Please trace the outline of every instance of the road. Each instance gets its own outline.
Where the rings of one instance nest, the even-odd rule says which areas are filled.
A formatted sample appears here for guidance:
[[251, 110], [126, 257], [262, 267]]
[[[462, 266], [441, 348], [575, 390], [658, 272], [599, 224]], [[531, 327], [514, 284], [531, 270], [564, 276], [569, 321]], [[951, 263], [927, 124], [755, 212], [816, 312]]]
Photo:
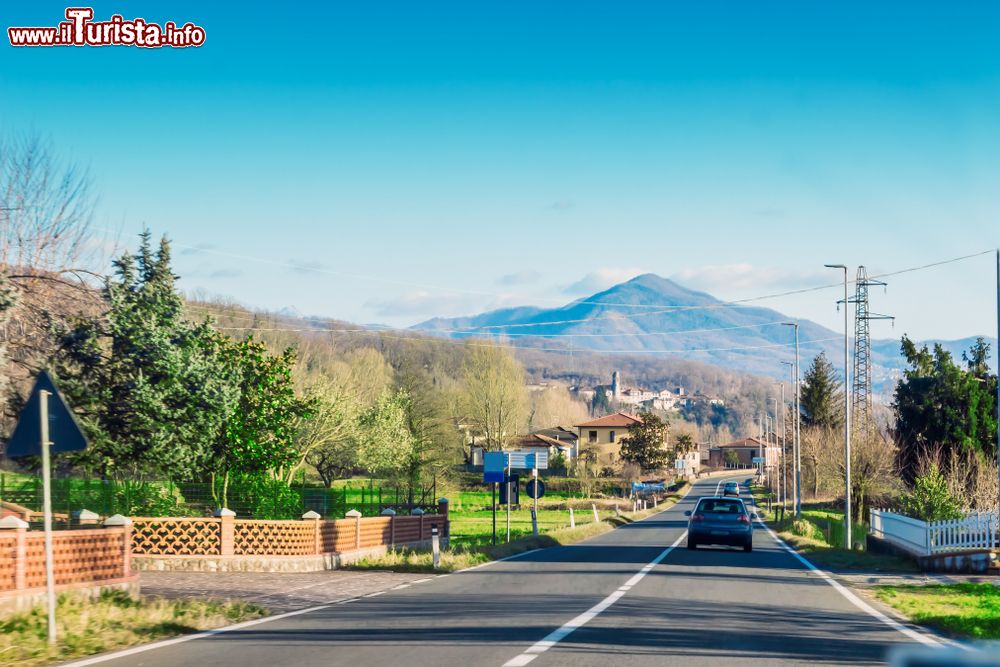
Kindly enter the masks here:
[[541, 550], [469, 571], [432, 578], [375, 596], [328, 605], [209, 636], [115, 657], [105, 656], [76, 663], [120, 666], [171, 667], [178, 665], [253, 667], [346, 665], [351, 667], [480, 665], [516, 667], [641, 665], [719, 665], [721, 660], [740, 665], [803, 664], [881, 664], [888, 648], [915, 640], [862, 608], [787, 551], [761, 526], [755, 532], [753, 553], [727, 548], [685, 549], [686, 511], [703, 495], [713, 495], [719, 479], [698, 481], [685, 499], [664, 512], [577, 545]]

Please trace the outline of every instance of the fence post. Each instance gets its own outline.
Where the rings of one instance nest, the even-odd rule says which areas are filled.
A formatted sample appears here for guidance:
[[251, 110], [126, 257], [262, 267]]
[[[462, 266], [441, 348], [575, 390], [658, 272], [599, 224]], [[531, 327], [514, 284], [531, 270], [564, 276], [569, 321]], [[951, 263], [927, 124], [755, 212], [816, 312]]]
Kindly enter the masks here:
[[14, 516], [10, 515], [0, 520], [0, 531], [13, 531], [15, 539], [14, 554], [14, 590], [20, 590], [26, 588], [26, 533], [29, 528], [29, 524], [25, 521]]
[[214, 516], [220, 519], [220, 556], [229, 556], [234, 555], [235, 547], [235, 519], [236, 513], [228, 508], [220, 508], [215, 511]]
[[356, 520], [355, 541], [355, 549], [360, 549], [361, 543], [361, 519], [362, 515], [360, 511], [353, 509], [348, 511], [345, 516], [349, 518], [353, 518]]
[[394, 546], [395, 542], [395, 518], [396, 512], [391, 508], [387, 508], [381, 512], [381, 516], [388, 516], [390, 520], [390, 536], [389, 545], [390, 547]]
[[419, 507], [412, 509], [411, 515], [415, 515], [419, 517], [418, 542], [422, 543], [424, 540], [424, 510]]
[[[446, 498], [438, 498], [438, 514], [443, 518], [441, 536], [444, 544], [447, 546], [450, 540], [449, 500]], [[436, 487], [436, 480], [435, 482], [435, 489]]]
[[123, 531], [123, 576], [131, 576], [132, 534], [132, 519], [119, 514], [116, 514], [106, 519], [102, 524], [106, 527], [121, 527]]
[[301, 518], [304, 520], [310, 520], [313, 522], [314, 544], [314, 553], [318, 555], [322, 553], [322, 546], [320, 522], [321, 515], [316, 512], [311, 510], [303, 514]]
[[72, 522], [79, 526], [90, 525], [96, 525], [99, 519], [99, 515], [87, 509], [82, 509], [72, 513]]

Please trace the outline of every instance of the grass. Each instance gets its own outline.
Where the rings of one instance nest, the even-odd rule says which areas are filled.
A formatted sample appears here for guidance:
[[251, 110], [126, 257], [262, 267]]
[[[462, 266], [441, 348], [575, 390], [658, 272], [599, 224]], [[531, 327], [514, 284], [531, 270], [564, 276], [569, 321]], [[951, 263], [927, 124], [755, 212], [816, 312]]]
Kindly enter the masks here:
[[[453, 544], [457, 546], [488, 546], [492, 541], [492, 509], [475, 510], [449, 511], [451, 538]], [[569, 527], [569, 510], [544, 509], [540, 508], [537, 515], [539, 532], [548, 533]], [[513, 539], [520, 539], [532, 535], [531, 512], [529, 508], [511, 511], [511, 535]], [[506, 536], [506, 510], [502, 507], [497, 508], [497, 530], [498, 540], [504, 540]], [[592, 510], [575, 511], [575, 520], [577, 527], [594, 522]], [[599, 516], [602, 521], [615, 514], [613, 510], [599, 509]]]
[[879, 599], [897, 610], [914, 622], [932, 627], [957, 637], [990, 640], [1000, 639], [1000, 587], [990, 583], [963, 583], [959, 584], [916, 586], [887, 586], [876, 588], [876, 594]]
[[[610, 531], [619, 526], [634, 522], [661, 511], [676, 502], [678, 495], [673, 495], [654, 509], [636, 512], [623, 512], [620, 516], [610, 513], [599, 522], [593, 522], [591, 513], [589, 522], [578, 521], [576, 528], [560, 527], [534, 536], [530, 534], [530, 518], [528, 528], [528, 535], [495, 546], [484, 543], [456, 543], [454, 516], [452, 514], [452, 544], [441, 552], [440, 568], [434, 570], [430, 551], [394, 550], [379, 556], [365, 558], [347, 566], [346, 569], [369, 570], [389, 570], [401, 572], [452, 572], [535, 549], [573, 544]], [[498, 533], [501, 525], [498, 512]]]
[[203, 600], [133, 599], [121, 591], [109, 591], [96, 598], [74, 595], [61, 595], [57, 605], [58, 645], [51, 649], [47, 642], [47, 617], [44, 607], [37, 607], [31, 611], [0, 619], [0, 664], [21, 667], [28, 667], [76, 658], [265, 616], [266, 610], [253, 604]]
[[[915, 563], [907, 559], [869, 552], [859, 549], [847, 550], [842, 547], [844, 536], [844, 511], [822, 503], [811, 505], [804, 504], [799, 519], [786, 512], [781, 522], [777, 521], [777, 506], [768, 512], [761, 501], [766, 495], [766, 490], [754, 484], [751, 490], [758, 503], [758, 511], [762, 519], [769, 522], [779, 537], [816, 565], [824, 569], [836, 571], [858, 570], [862, 571], [892, 573], [900, 572], [907, 573], [920, 571]], [[862, 524], [855, 524], [852, 528], [852, 536], [864, 536], [868, 528]]]

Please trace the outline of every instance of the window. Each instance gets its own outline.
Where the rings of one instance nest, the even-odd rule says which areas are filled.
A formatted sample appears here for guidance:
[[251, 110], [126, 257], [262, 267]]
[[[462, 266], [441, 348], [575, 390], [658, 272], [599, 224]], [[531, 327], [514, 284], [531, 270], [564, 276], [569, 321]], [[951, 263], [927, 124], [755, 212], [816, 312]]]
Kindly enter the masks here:
[[609, 442], [614, 443], [615, 441], [615, 431], [611, 430], [613, 431], [610, 431], [609, 440]]
[[596, 430], [592, 430], [588, 432], [588, 442], [591, 443], [596, 443], [597, 441], [597, 432]]

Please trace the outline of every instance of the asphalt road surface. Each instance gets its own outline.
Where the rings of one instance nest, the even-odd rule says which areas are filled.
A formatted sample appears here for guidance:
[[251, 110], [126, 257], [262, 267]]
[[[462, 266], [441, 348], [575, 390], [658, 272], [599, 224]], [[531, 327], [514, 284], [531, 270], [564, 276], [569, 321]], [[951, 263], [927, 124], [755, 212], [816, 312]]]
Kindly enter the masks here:
[[433, 578], [372, 597], [326, 605], [204, 637], [160, 645], [152, 649], [89, 659], [75, 664], [158, 667], [194, 666], [203, 667], [349, 666], [353, 667], [482, 665], [514, 667], [644, 665], [880, 664], [891, 646], [917, 642], [922, 635], [871, 613], [787, 551], [761, 526], [756, 527], [752, 554], [732, 547], [685, 549], [686, 519], [683, 514], [703, 495], [714, 495], [720, 478], [700, 480], [684, 500], [662, 513], [579, 544], [541, 550], [473, 570]]

